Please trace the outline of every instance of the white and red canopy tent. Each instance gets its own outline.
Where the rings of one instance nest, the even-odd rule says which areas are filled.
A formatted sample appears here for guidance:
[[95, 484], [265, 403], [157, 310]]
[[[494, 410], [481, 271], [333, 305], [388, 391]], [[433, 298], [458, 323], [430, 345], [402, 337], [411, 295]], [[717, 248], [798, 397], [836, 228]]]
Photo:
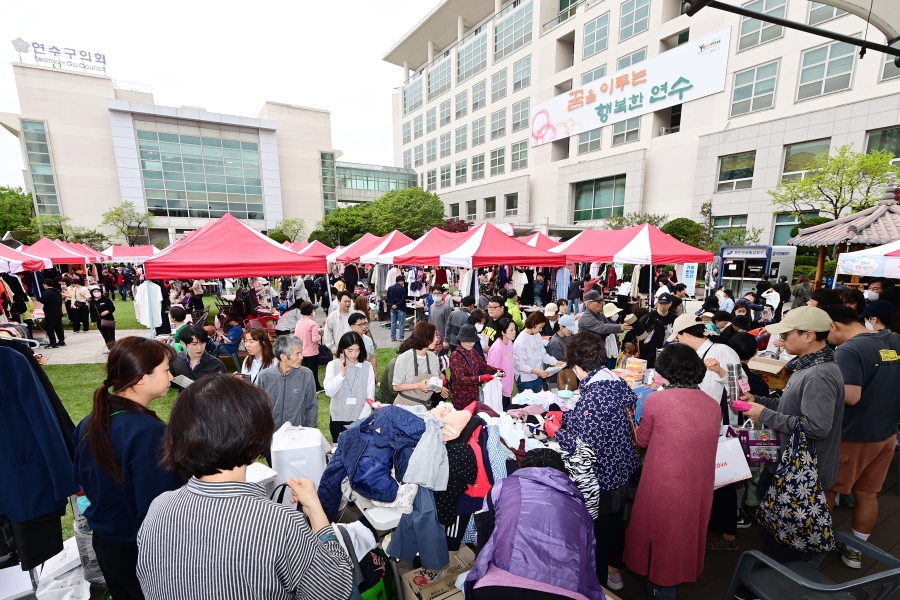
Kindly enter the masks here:
[[403, 246], [388, 252], [383, 252], [377, 255], [373, 253], [367, 256], [368, 262], [384, 264], [419, 266], [435, 266], [441, 250], [454, 247], [463, 239], [468, 236], [468, 232], [448, 232], [435, 226], [419, 238]]
[[138, 246], [123, 246], [111, 245], [100, 253], [109, 257], [108, 262], [127, 263], [139, 264], [151, 257], [161, 253], [159, 249], [152, 245]]
[[407, 247], [414, 242], [414, 240], [396, 230], [383, 239], [380, 243], [360, 257], [360, 262], [364, 264], [372, 264], [377, 262], [376, 257], [383, 256]]
[[38, 271], [52, 268], [52, 260], [39, 257], [13, 249], [3, 244], [0, 244], [0, 272], [6, 272], [14, 274], [27, 271]]
[[330, 254], [342, 248], [333, 249], [322, 243], [317, 240], [314, 240], [297, 252], [303, 256], [318, 257], [326, 257]]
[[302, 274], [325, 273], [327, 266], [323, 257], [304, 257], [271, 239], [227, 213], [223, 217], [211, 222], [144, 262], [145, 277], [152, 279], [185, 278], [253, 277], [268, 274]]
[[841, 253], [838, 257], [836, 273], [854, 275], [876, 277], [900, 277], [900, 240], [858, 251]]
[[383, 238], [367, 232], [359, 239], [345, 247], [336, 249], [326, 257], [329, 263], [342, 262], [354, 262], [351, 258], [355, 256], [357, 261], [362, 254], [367, 252], [376, 246]]
[[80, 265], [85, 266], [90, 263], [88, 257], [66, 246], [44, 237], [39, 240], [30, 246], [23, 246], [23, 251], [34, 256], [44, 258], [51, 260], [54, 265]]
[[110, 257], [99, 252], [93, 248], [85, 244], [72, 242], [68, 242], [60, 240], [55, 240], [57, 243], [62, 244], [74, 251], [83, 254], [91, 260], [91, 262], [96, 263], [109, 262]]
[[648, 224], [638, 226], [619, 230], [598, 230], [590, 229], [583, 231], [571, 239], [554, 247], [548, 252], [565, 256], [569, 262], [613, 262], [637, 265], [654, 265], [693, 263], [708, 263], [713, 261], [714, 255], [710, 252], [692, 247]]
[[560, 242], [554, 241], [547, 236], [540, 232], [537, 232], [531, 235], [515, 238], [530, 246], [543, 250], [549, 250], [557, 246]]

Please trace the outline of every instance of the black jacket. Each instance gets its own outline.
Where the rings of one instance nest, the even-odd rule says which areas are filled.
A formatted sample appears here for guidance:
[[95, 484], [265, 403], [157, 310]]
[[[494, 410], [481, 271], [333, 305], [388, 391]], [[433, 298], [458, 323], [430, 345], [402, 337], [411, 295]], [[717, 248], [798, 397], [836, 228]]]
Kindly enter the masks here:
[[197, 365], [191, 371], [187, 351], [177, 353], [176, 359], [170, 364], [170, 370], [173, 376], [183, 375], [192, 380], [196, 380], [207, 374], [219, 372], [226, 372], [227, 370], [223, 362], [205, 351]]
[[[101, 296], [99, 299], [91, 298], [89, 306], [90, 310], [91, 320], [97, 324], [102, 319], [109, 319], [114, 320], [115, 307], [113, 302], [105, 296]], [[106, 315], [102, 315], [100, 314], [108, 310], [110, 314]]]
[[54, 287], [46, 289], [45, 290], [42, 296], [44, 314], [46, 318], [61, 318], [63, 302], [60, 290]]
[[780, 298], [782, 302], [786, 302], [790, 300], [791, 296], [791, 289], [787, 282], [783, 282], [779, 281], [772, 286], [779, 294]]

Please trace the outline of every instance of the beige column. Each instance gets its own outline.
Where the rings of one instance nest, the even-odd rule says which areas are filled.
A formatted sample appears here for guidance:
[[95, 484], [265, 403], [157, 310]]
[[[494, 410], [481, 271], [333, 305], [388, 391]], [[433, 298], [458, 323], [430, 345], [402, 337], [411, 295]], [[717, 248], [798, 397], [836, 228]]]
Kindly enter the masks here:
[[404, 61], [403, 63], [404, 77], [404, 83], [409, 80], [410, 74], [410, 70], [408, 61]]
[[495, 0], [495, 13], [498, 14], [501, 12], [503, 4], [503, 0]]
[[429, 39], [427, 47], [428, 57], [428, 63], [430, 64], [434, 59], [434, 43], [430, 40]]
[[464, 20], [462, 16], [458, 16], [457, 24], [458, 34], [458, 42], [461, 42], [464, 36], [465, 32], [465, 24]]

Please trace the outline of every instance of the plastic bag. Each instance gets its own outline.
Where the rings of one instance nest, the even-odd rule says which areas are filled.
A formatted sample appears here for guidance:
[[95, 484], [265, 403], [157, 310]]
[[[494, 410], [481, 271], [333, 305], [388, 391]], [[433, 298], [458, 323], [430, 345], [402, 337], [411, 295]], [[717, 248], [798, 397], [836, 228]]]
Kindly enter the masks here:
[[41, 581], [35, 593], [37, 600], [89, 600], [90, 596], [90, 584], [84, 577], [84, 572], [82, 567], [78, 567], [51, 579]]
[[498, 413], [503, 413], [502, 398], [502, 380], [499, 378], [495, 378], [483, 385], [483, 402]]

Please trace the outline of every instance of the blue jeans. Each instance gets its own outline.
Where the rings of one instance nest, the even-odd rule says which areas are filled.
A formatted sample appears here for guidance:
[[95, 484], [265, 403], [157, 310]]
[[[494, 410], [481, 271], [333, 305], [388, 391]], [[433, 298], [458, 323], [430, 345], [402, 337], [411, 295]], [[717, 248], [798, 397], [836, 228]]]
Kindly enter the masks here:
[[568, 310], [568, 314], [572, 315], [573, 314], [577, 314], [579, 310], [579, 299], [569, 300]]
[[126, 289], [125, 285], [117, 285], [117, 290], [120, 295], [122, 300], [125, 301], [126, 299]]
[[676, 586], [659, 586], [648, 581], [647, 587], [648, 597], [651, 600], [676, 600]]
[[517, 385], [518, 390], [520, 393], [528, 389], [532, 390], [533, 393], [538, 393], [542, 391], [542, 379], [539, 377], [531, 381], [521, 381], [521, 379], [517, 377], [515, 380]]
[[402, 341], [405, 336], [405, 327], [406, 313], [405, 309], [391, 309], [391, 340], [394, 341], [397, 339], [396, 332], [399, 323], [399, 337]]

